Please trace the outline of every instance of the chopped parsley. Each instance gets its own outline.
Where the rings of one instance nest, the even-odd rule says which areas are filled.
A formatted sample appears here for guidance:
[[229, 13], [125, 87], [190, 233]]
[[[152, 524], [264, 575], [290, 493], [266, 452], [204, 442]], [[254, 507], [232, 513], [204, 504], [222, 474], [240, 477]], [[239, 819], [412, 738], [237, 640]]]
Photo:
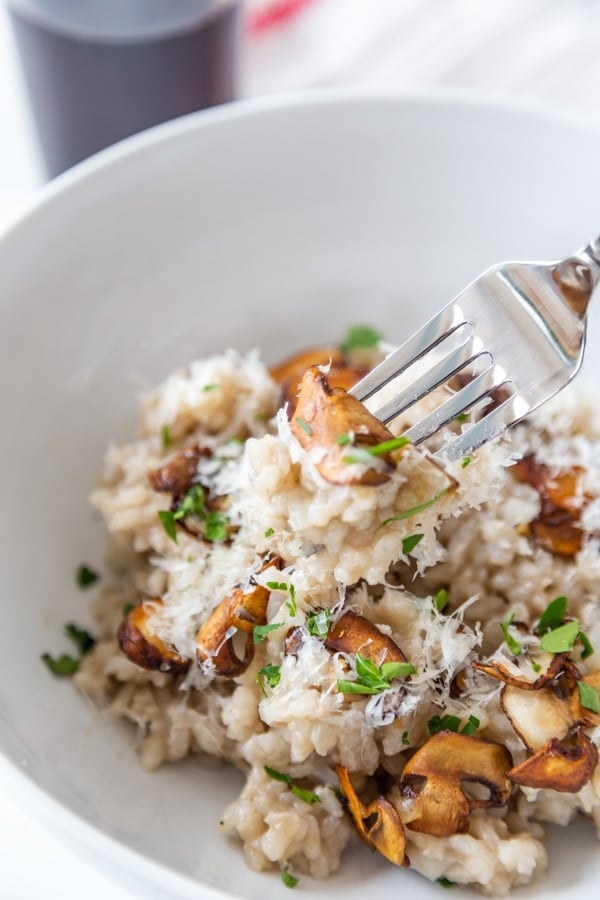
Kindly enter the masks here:
[[281, 871], [281, 879], [284, 885], [289, 888], [293, 888], [299, 883], [299, 878], [291, 874], [286, 865]]
[[229, 518], [216, 511], [211, 511], [206, 518], [204, 529], [204, 538], [210, 542], [221, 542], [227, 540], [228, 536], [228, 532]]
[[64, 654], [57, 658], [52, 657], [49, 653], [43, 653], [41, 658], [51, 672], [58, 676], [64, 677], [71, 676], [77, 672], [79, 665], [79, 660], [67, 654]]
[[469, 466], [472, 460], [470, 456], [464, 456], [461, 462], [461, 468], [465, 468]]
[[578, 635], [578, 638], [582, 645], [581, 659], [585, 659], [594, 654], [594, 649], [589, 639], [585, 633], [580, 631]]
[[460, 424], [467, 423], [470, 419], [470, 413], [468, 412], [464, 412], [459, 414], [455, 417], [455, 421]]
[[450, 731], [456, 733], [461, 733], [470, 736], [476, 732], [480, 725], [480, 720], [472, 714], [461, 729], [461, 718], [451, 714], [446, 714], [442, 716], [435, 715], [428, 721], [427, 726], [430, 734], [433, 735], [442, 731]]
[[79, 652], [79, 657], [76, 658], [68, 654], [63, 654], [59, 657], [53, 657], [48, 653], [42, 654], [41, 658], [51, 672], [58, 676], [64, 677], [71, 676], [77, 672], [82, 657], [94, 647], [96, 641], [87, 631], [72, 623], [67, 623], [64, 629], [65, 633], [73, 642]]
[[266, 765], [265, 764], [264, 769], [267, 775], [275, 780], [285, 783], [296, 797], [311, 805], [320, 801], [320, 797], [316, 793], [302, 788], [297, 785], [289, 774], [280, 772]]
[[409, 662], [385, 662], [379, 667], [360, 654], [356, 652], [355, 664], [357, 677], [356, 681], [341, 680], [337, 681], [338, 690], [342, 693], [353, 694], [378, 694], [391, 688], [392, 679], [406, 677], [415, 673], [417, 669]]
[[330, 609], [324, 608], [309, 613], [306, 623], [310, 635], [317, 637], [324, 637], [328, 634], [331, 622], [331, 613]]
[[449, 601], [449, 593], [446, 588], [442, 588], [433, 596], [433, 603], [438, 613], [441, 613], [445, 608]]
[[403, 539], [402, 544], [402, 550], [404, 555], [408, 555], [420, 542], [424, 537], [424, 533], [418, 533], [409, 536]]
[[126, 616], [135, 609], [136, 605], [133, 603], [127, 603], [123, 605], [122, 610], [122, 614], [124, 617]]
[[577, 620], [573, 620], [554, 629], [545, 633], [542, 638], [540, 643], [540, 647], [544, 652], [555, 653], [567, 652], [572, 650], [579, 634], [579, 624]]
[[203, 392], [210, 392], [218, 388], [218, 384], [214, 383], [210, 383], [205, 385], [202, 387]]
[[431, 499], [418, 505], [386, 519], [379, 524], [375, 530], [378, 531], [394, 521], [398, 521], [406, 519], [418, 514], [428, 509], [432, 506], [444, 495], [449, 491], [449, 486], [437, 492]]
[[534, 658], [530, 660], [533, 670], [537, 673], [541, 672], [542, 669], [542, 665], [538, 663]]
[[596, 713], [600, 713], [600, 697], [597, 688], [589, 684], [584, 681], [578, 680], [577, 683], [581, 705], [585, 708], [590, 710]]
[[158, 516], [162, 524], [164, 530], [167, 535], [173, 542], [177, 544], [177, 535], [175, 515], [173, 511], [169, 510], [158, 510]]
[[349, 463], [368, 463], [370, 457], [376, 457], [384, 455], [403, 447], [410, 443], [410, 439], [404, 436], [400, 436], [369, 447], [356, 448], [355, 453], [343, 457], [344, 462]]
[[173, 514], [175, 520], [182, 519], [189, 515], [194, 515], [203, 518], [206, 514], [206, 497], [204, 488], [199, 484], [193, 484], [189, 489], [181, 502]]
[[404, 731], [401, 738], [403, 746], [404, 745], [409, 745], [410, 743], [408, 735], [408, 731]]
[[295, 420], [305, 433], [310, 437], [313, 433], [312, 429], [310, 426], [302, 417], [296, 416]]
[[509, 613], [505, 619], [500, 625], [503, 634], [504, 640], [510, 653], [516, 656], [520, 655], [522, 648], [522, 644], [512, 636], [509, 629], [513, 622], [515, 613], [513, 612]]
[[267, 696], [265, 688], [265, 683], [272, 689], [276, 687], [279, 683], [281, 678], [280, 667], [279, 665], [269, 664], [259, 670], [256, 680], [263, 694]]
[[86, 630], [77, 626], [73, 623], [69, 623], [65, 625], [65, 633], [74, 643], [81, 655], [85, 655], [87, 653], [95, 646], [96, 642], [95, 638]]
[[76, 583], [80, 588], [85, 589], [99, 580], [99, 574], [91, 568], [85, 564], [80, 564], [76, 571]]
[[452, 881], [444, 876], [439, 876], [436, 880], [438, 884], [447, 889], [452, 888], [456, 883]]
[[282, 627], [283, 623], [271, 623], [273, 624], [257, 625], [253, 627], [253, 640], [254, 644], [258, 644], [270, 633]]
[[542, 614], [536, 628], [537, 633], [541, 635], [558, 628], [563, 622], [566, 614], [568, 602], [566, 596], [559, 596], [550, 602]]
[[340, 446], [345, 446], [353, 442], [353, 438], [350, 434], [346, 433], [342, 433], [335, 438], [335, 443]]
[[164, 424], [161, 429], [161, 438], [163, 451], [164, 450], [168, 449], [171, 445], [173, 441], [169, 426], [168, 424]]
[[295, 592], [295, 586], [290, 583], [272, 581], [265, 584], [271, 590], [289, 592], [290, 600], [286, 603], [290, 616], [294, 617], [297, 612], [297, 606]]
[[274, 528], [271, 527], [271, 528], [266, 529], [264, 533], [265, 538], [267, 538], [271, 537], [274, 533]]
[[346, 354], [351, 352], [356, 349], [365, 348], [376, 347], [382, 339], [382, 335], [374, 329], [368, 326], [362, 325], [356, 325], [350, 327], [340, 345], [340, 350]]

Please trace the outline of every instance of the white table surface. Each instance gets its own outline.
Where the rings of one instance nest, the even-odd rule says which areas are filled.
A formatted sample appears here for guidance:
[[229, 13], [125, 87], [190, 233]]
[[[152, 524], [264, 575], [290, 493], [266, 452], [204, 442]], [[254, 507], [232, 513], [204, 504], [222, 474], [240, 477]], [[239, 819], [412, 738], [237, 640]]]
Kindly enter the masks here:
[[[417, 87], [446, 85], [527, 99], [600, 124], [600, 0], [368, 0], [314, 0], [299, 16], [282, 26], [252, 37], [245, 50], [244, 94], [249, 96], [305, 88], [352, 86], [388, 91]], [[133, 900], [131, 895], [57, 843], [20, 805], [3, 796], [0, 806], [0, 899], [5, 900], [32, 900], [59, 897], [63, 900]], [[35, 140], [7, 17], [0, 0], [0, 231], [33, 199], [43, 180]]]

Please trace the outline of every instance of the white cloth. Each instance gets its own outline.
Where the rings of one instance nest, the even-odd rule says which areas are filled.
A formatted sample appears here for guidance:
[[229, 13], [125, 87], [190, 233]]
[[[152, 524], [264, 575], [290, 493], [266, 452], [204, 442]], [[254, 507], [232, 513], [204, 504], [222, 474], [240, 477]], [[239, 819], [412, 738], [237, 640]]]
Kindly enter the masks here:
[[[247, 96], [309, 88], [352, 86], [389, 91], [431, 85], [446, 85], [527, 98], [568, 111], [588, 121], [600, 122], [600, 0], [314, 0], [296, 17], [280, 27], [256, 34], [246, 47], [243, 94]], [[117, 887], [61, 846], [12, 801], [3, 798], [0, 807], [0, 844], [2, 852], [0, 895], [4, 900], [36, 900], [43, 897], [85, 900], [131, 900], [131, 894]], [[34, 195], [43, 178], [6, 13], [0, 4], [0, 230]]]

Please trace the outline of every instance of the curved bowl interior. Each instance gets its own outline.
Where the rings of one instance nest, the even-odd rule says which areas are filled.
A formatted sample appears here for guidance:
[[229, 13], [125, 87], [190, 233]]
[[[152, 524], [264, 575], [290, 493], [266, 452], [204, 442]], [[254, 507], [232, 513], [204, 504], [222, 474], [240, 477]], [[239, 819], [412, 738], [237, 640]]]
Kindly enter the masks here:
[[[336, 341], [350, 323], [365, 322], [380, 328], [391, 341], [401, 340], [483, 268], [505, 258], [558, 258], [594, 235], [600, 223], [600, 185], [582, 175], [597, 170], [600, 136], [543, 115], [446, 99], [337, 99], [223, 109], [161, 128], [69, 176], [0, 241], [0, 393], [3, 416], [1, 456], [5, 476], [0, 521], [0, 565], [3, 576], [3, 627], [0, 631], [0, 750], [36, 786], [82, 820], [139, 854], [121, 853], [81, 823], [81, 842], [93, 856], [109, 858], [140, 885], [160, 880], [148, 860], [172, 868], [171, 896], [288, 896], [278, 877], [259, 876], [246, 870], [239, 847], [216, 834], [222, 808], [237, 792], [241, 778], [227, 769], [190, 762], [146, 776], [138, 767], [130, 732], [99, 715], [69, 684], [50, 677], [39, 661], [40, 652], [60, 650], [64, 621], [88, 623], [87, 596], [77, 589], [72, 573], [82, 560], [101, 565], [105, 537], [87, 502], [107, 442], [132, 434], [137, 394], [192, 357], [225, 348], [261, 346], [268, 361], [311, 342]], [[399, 874], [359, 847], [331, 882], [311, 885], [312, 896], [394, 897], [401, 885], [418, 897], [439, 896], [439, 889], [408, 873]], [[580, 849], [591, 844], [591, 827], [569, 842], [575, 861], [554, 866], [550, 884], [565, 896], [579, 896], [600, 865]], [[38, 792], [30, 794], [41, 816], [74, 833], [74, 820]], [[600, 340], [595, 316], [588, 357], [592, 372]], [[6, 782], [18, 778], [5, 766]]]

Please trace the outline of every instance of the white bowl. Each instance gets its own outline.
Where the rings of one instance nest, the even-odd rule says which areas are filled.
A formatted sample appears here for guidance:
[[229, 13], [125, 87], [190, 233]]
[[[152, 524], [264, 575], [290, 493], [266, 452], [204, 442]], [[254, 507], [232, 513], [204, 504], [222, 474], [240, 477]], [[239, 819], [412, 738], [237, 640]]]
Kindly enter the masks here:
[[[86, 502], [107, 442], [131, 434], [139, 386], [153, 384], [185, 360], [228, 346], [262, 347], [268, 360], [315, 341], [336, 340], [350, 322], [369, 322], [398, 341], [486, 266], [505, 258], [553, 258], [567, 253], [595, 234], [600, 224], [599, 134], [546, 115], [446, 97], [379, 99], [337, 97], [231, 106], [176, 122], [108, 151], [57, 181], [0, 243], [0, 392], [2, 408], [0, 547], [3, 605], [0, 695], [0, 780], [56, 831], [147, 897], [288, 897], [278, 877], [246, 870], [239, 847], [216, 834], [222, 807], [235, 795], [241, 779], [228, 769], [208, 769], [192, 762], [148, 775], [141, 772], [127, 731], [103, 719], [69, 684], [50, 677], [39, 661], [41, 651], [59, 649], [65, 620], [87, 621], [86, 598], [74, 585], [73, 573], [79, 561], [101, 562], [105, 535]], [[375, 897], [386, 900], [408, 889], [414, 898], [439, 897], [439, 887], [388, 865], [360, 847], [346, 857], [341, 872], [326, 884], [310, 884], [311, 896]], [[561, 889], [561, 896], [584, 897], [600, 866], [590, 825], [557, 838], [549, 880], [533, 893]], [[600, 341], [596, 315], [587, 359], [593, 368]]]

